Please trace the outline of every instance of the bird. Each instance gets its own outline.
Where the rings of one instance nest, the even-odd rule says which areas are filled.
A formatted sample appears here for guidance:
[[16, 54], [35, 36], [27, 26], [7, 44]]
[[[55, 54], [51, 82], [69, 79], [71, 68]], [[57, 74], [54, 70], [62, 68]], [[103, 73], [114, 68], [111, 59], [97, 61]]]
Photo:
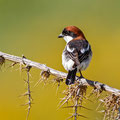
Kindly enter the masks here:
[[68, 71], [68, 72], [65, 83], [67, 84], [65, 85], [69, 85], [74, 84], [75, 80], [76, 73], [80, 72], [80, 77], [83, 78], [84, 78], [81, 71], [86, 70], [87, 66], [88, 67], [92, 57], [92, 52], [91, 47], [89, 43], [86, 39], [84, 34], [78, 27], [74, 26], [67, 26], [69, 27], [65, 27], [62, 32], [58, 37], [58, 38], [62, 38], [66, 41], [66, 45], [64, 51], [63, 49], [62, 58], [62, 64], [66, 71]]

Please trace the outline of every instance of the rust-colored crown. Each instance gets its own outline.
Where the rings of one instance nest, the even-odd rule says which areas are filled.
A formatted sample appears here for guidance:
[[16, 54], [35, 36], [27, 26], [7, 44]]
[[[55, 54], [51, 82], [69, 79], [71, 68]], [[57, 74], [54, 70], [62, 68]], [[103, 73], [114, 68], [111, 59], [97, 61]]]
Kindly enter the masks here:
[[76, 37], [83, 37], [81, 38], [85, 39], [85, 37], [83, 33], [80, 29], [75, 26], [69, 26], [65, 28], [67, 30], [72, 32], [78, 36]]

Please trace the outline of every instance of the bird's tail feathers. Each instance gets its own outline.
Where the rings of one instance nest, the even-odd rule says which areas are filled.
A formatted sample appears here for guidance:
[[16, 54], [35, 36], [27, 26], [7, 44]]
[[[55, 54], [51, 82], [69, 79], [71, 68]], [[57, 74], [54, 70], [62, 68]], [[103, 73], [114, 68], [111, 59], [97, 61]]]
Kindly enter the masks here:
[[67, 78], [66, 79], [66, 83], [67, 85], [74, 84], [76, 74], [77, 70], [77, 68], [73, 70], [68, 72]]

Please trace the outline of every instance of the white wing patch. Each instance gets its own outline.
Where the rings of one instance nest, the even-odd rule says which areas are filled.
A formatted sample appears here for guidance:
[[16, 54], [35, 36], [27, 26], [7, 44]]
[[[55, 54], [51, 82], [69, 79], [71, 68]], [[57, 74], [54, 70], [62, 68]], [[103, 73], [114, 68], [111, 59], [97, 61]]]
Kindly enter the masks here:
[[82, 50], [81, 48], [81, 53], [84, 53], [85, 52], [85, 48], [83, 48]]
[[85, 48], [81, 49], [81, 53], [83, 53], [89, 50], [89, 43], [87, 47], [88, 48]]
[[70, 48], [68, 44], [67, 46], [67, 50], [68, 52], [72, 52], [76, 49], [74, 48]]
[[89, 49], [89, 43], [86, 50], [87, 52]]

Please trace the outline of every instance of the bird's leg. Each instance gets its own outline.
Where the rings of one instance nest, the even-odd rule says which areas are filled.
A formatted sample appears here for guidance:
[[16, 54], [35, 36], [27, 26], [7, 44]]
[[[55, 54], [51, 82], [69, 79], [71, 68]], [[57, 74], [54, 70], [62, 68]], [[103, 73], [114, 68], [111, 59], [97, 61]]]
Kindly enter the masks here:
[[81, 72], [81, 70], [79, 70], [80, 74], [80, 78], [84, 78]]

